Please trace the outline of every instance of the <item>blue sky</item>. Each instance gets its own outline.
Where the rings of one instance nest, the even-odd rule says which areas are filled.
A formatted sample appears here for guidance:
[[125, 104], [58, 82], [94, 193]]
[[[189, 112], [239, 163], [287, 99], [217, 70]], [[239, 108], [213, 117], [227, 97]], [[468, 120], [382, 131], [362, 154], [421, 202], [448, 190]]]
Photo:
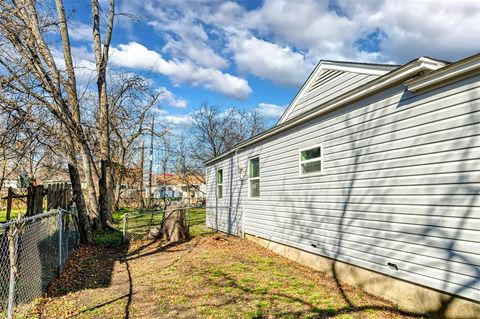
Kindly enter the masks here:
[[[326, 1], [297, 0], [246, 1], [166, 0], [117, 0], [117, 13], [123, 13], [116, 20], [111, 52], [111, 68], [137, 72], [152, 81], [153, 86], [163, 91], [159, 112], [170, 125], [178, 127], [189, 122], [189, 113], [205, 101], [223, 108], [238, 107], [249, 110], [257, 108], [263, 113], [270, 123], [274, 123], [296, 93], [316, 64], [322, 59], [401, 64], [421, 55], [452, 61], [480, 52], [480, 1]], [[88, 1], [72, 1], [67, 3], [71, 23], [70, 30], [76, 63], [83, 67], [81, 73], [92, 66], [93, 58], [91, 45], [90, 6]], [[103, 0], [102, 5], [106, 7], [107, 1]]]

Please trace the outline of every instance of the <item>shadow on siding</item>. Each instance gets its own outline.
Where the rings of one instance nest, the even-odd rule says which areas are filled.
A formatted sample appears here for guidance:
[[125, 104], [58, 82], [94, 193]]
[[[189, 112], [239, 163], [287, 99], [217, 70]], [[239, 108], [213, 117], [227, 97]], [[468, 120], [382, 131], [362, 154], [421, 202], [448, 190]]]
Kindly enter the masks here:
[[[389, 178], [378, 178], [366, 192], [360, 192], [357, 183], [362, 180], [358, 176], [363, 172], [362, 161], [372, 150], [371, 140], [382, 129], [373, 122], [378, 116], [375, 111], [361, 115], [363, 124], [350, 133], [349, 143], [353, 152], [351, 168], [349, 165], [349, 179], [347, 188], [341, 190], [342, 200], [340, 214], [327, 208], [328, 213], [320, 215], [316, 209], [321, 208], [314, 203], [315, 196], [311, 196], [298, 208], [293, 201], [291, 184], [283, 182], [282, 203], [293, 203], [290, 207], [291, 211], [302, 215], [300, 219], [292, 216], [288, 226], [279, 227], [277, 237], [288, 237], [293, 241], [298, 232], [301, 244], [311, 243], [318, 246], [318, 254], [355, 264], [351, 255], [356, 249], [358, 261], [359, 254], [368, 254], [368, 258], [374, 255], [377, 260], [385, 260], [382, 273], [394, 276], [396, 271], [388, 268], [387, 262], [400, 265], [399, 270], [421, 274], [437, 271], [443, 272], [442, 278], [436, 278], [443, 283], [439, 290], [445, 290], [450, 283], [461, 280], [462, 284], [457, 287], [451, 296], [440, 301], [442, 305], [437, 309], [432, 309], [428, 314], [436, 318], [444, 318], [453, 300], [467, 289], [478, 286], [480, 279], [480, 265], [472, 256], [471, 251], [466, 253], [457, 247], [466, 240], [462, 237], [462, 232], [470, 227], [466, 224], [468, 218], [478, 218], [478, 196], [480, 191], [479, 184], [472, 176], [472, 162], [465, 159], [478, 159], [478, 144], [480, 131], [478, 106], [470, 105], [465, 122], [477, 124], [466, 126], [459, 135], [452, 136], [451, 140], [457, 139], [450, 149], [443, 153], [432, 154], [431, 163], [425, 163], [425, 167], [441, 162], [448, 163], [453, 151], [461, 153], [461, 160], [451, 161], [452, 167], [450, 172], [456, 172], [455, 177], [438, 187], [447, 187], [444, 192], [436, 193], [435, 179], [439, 180], [439, 175], [430, 176], [433, 180], [428, 184], [422, 185], [425, 192], [423, 201], [428, 202], [422, 214], [426, 220], [416, 224], [412, 221], [399, 226], [393, 215], [387, 211], [367, 215], [363, 212], [375, 212], [379, 205], [390, 203], [389, 196], [395, 195], [395, 187], [389, 187]], [[408, 245], [418, 245], [419, 250], [425, 246], [438, 248], [442, 252], [442, 256], [425, 264], [414, 264], [405, 259], [405, 255], [410, 255], [414, 261], [416, 254], [422, 255], [423, 251], [409, 251]], [[372, 245], [369, 251], [365, 251], [363, 244], [375, 238], [385, 238], [383, 231], [392, 230], [392, 223], [397, 223], [396, 238], [389, 238], [391, 247], [387, 250], [379, 246]], [[364, 221], [364, 240], [358, 243], [360, 247], [352, 247], [351, 239], [346, 240], [345, 236], [350, 233], [357, 221]], [[324, 235], [327, 228], [320, 229], [307, 226], [308, 222], [319, 222], [325, 225], [332, 225], [332, 216], [339, 217], [335, 232], [336, 238]], [[409, 104], [419, 97], [408, 93], [396, 107], [402, 118], [409, 117]], [[402, 151], [402, 156], [414, 158], [422, 153], [412, 145], [424, 143], [425, 135], [414, 138], [409, 146]], [[354, 309], [356, 305], [342, 288], [338, 271], [338, 262], [333, 262], [331, 271], [345, 300]], [[379, 174], [385, 170], [391, 168], [386, 155], [377, 152], [377, 167]], [[388, 124], [393, 140], [400, 140], [403, 134], [402, 130], [396, 131], [400, 125], [396, 122]], [[402, 194], [402, 199], [394, 204], [409, 207], [412, 197], [419, 194], [413, 193], [413, 188], [411, 194], [406, 193]], [[375, 217], [387, 222], [383, 229], [368, 228], [368, 223], [375, 222]], [[357, 125], [359, 118], [350, 118], [348, 114], [343, 114], [348, 117], [344, 125]], [[456, 216], [455, 222], [447, 224], [443, 221], [444, 216]], [[420, 235], [421, 242], [412, 242], [409, 234]], [[328, 159], [329, 140], [327, 135], [324, 141], [325, 152]], [[333, 159], [324, 163], [327, 170], [336, 165]], [[405, 169], [397, 168], [396, 176], [406, 175]], [[457, 206], [454, 214], [449, 215], [447, 207]], [[312, 240], [312, 235], [323, 235], [322, 241]], [[440, 238], [447, 238], [442, 247], [438, 247]], [[285, 224], [283, 220], [276, 218], [275, 225]], [[358, 211], [358, 204], [364, 205], [362, 211]], [[368, 198], [375, 198], [375, 203], [368, 202]], [[434, 91], [422, 96], [432, 95], [438, 93]], [[407, 270], [401, 269], [402, 265], [408, 266]], [[437, 193], [441, 196], [431, 197], [430, 196]], [[475, 138], [461, 138], [467, 135]], [[472, 93], [472, 99], [478, 98]], [[412, 183], [411, 187], [420, 186]], [[414, 108], [423, 107], [417, 104]]]

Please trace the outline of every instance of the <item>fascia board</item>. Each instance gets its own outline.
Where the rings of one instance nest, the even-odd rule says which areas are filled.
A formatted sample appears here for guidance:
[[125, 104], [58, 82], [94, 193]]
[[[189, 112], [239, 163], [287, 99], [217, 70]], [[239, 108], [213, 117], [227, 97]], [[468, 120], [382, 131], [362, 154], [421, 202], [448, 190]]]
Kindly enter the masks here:
[[440, 83], [449, 81], [456, 78], [464, 75], [471, 72], [480, 71], [480, 54], [478, 54], [473, 56], [455, 63], [449, 65], [439, 69], [434, 72], [430, 73], [408, 81], [406, 83], [408, 91], [414, 92], [419, 91], [428, 87], [432, 87]]

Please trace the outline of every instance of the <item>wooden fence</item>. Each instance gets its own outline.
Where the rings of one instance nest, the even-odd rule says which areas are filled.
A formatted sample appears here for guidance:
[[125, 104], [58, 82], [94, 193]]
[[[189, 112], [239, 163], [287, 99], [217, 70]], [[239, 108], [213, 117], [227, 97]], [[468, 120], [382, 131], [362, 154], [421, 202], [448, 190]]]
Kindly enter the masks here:
[[13, 199], [26, 199], [26, 211], [25, 215], [26, 217], [35, 215], [43, 212], [45, 203], [44, 199], [46, 196], [46, 209], [48, 210], [56, 208], [63, 208], [67, 211], [72, 201], [72, 196], [71, 185], [67, 183], [58, 183], [56, 184], [51, 184], [46, 187], [42, 185], [34, 186], [30, 186], [20, 194], [18, 190], [15, 190], [11, 187], [8, 188], [7, 196], [1, 198], [7, 201], [6, 210], [6, 221], [11, 220], [11, 215]]

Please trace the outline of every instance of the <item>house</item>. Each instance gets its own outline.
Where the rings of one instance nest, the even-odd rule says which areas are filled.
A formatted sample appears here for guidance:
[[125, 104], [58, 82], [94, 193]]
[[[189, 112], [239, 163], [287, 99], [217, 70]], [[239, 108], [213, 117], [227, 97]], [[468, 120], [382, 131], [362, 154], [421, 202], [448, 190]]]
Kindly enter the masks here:
[[163, 197], [188, 199], [196, 201], [205, 199], [206, 188], [204, 176], [191, 175], [185, 176], [180, 176], [176, 174], [168, 173], [155, 175], [156, 184], [154, 196], [156, 198], [163, 198]]
[[356, 285], [371, 293], [382, 296], [411, 311], [431, 313], [438, 318], [480, 318], [480, 54], [453, 63], [422, 57], [400, 66], [328, 61], [321, 60], [275, 126], [263, 133], [239, 144], [232, 149], [207, 161], [207, 225], [211, 228], [253, 240], [291, 259], [329, 273], [341, 281]]

